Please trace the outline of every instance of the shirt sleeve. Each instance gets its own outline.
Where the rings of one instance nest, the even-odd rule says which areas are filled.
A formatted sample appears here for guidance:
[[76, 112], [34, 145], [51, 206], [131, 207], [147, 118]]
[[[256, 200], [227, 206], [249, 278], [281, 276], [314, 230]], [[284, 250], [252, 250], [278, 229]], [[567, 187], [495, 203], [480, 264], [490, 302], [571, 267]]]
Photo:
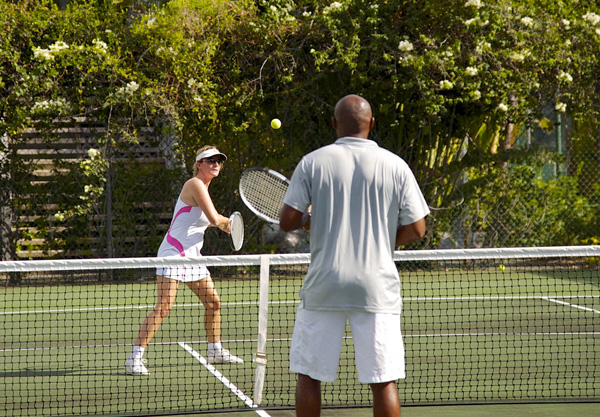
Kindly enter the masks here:
[[410, 169], [407, 169], [403, 183], [402, 197], [400, 201], [400, 206], [399, 223], [402, 225], [406, 225], [411, 224], [423, 218], [429, 214], [430, 210], [423, 196], [416, 179]]
[[290, 184], [284, 197], [283, 203], [303, 213], [307, 210], [311, 200], [310, 196], [311, 188], [310, 178], [307, 174], [307, 162], [304, 157], [296, 167], [290, 181]]

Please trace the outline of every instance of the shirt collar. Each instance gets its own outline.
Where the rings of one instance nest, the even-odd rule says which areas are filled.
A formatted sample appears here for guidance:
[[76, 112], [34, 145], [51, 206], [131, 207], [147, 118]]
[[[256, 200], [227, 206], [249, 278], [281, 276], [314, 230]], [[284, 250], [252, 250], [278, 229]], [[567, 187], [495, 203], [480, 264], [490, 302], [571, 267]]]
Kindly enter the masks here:
[[379, 147], [377, 143], [372, 140], [368, 139], [359, 138], [353, 137], [341, 137], [343, 138], [338, 138], [335, 142], [335, 144], [344, 145], [366, 146]]

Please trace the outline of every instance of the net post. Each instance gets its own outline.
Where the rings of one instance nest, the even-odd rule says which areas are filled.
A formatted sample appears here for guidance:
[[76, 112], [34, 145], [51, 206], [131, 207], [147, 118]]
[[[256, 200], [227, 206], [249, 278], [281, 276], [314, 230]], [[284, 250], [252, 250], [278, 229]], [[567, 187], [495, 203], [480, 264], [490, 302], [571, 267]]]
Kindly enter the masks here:
[[269, 284], [270, 262], [270, 256], [263, 254], [260, 258], [260, 279], [259, 296], [258, 327], [257, 350], [254, 355], [253, 359], [256, 364], [254, 391], [254, 404], [260, 405], [262, 400], [267, 361], [266, 354], [268, 318]]

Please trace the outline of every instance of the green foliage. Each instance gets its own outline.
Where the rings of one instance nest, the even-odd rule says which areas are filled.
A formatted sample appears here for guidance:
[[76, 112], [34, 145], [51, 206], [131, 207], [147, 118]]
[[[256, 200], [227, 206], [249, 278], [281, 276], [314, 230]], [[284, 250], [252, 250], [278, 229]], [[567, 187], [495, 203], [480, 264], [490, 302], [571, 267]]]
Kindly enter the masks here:
[[[332, 141], [331, 114], [336, 101], [347, 93], [359, 93], [371, 101], [377, 122], [372, 137], [384, 147], [402, 156], [413, 168], [432, 208], [429, 245], [435, 245], [460, 222], [471, 236], [487, 235], [484, 245], [565, 244], [584, 239], [590, 225], [598, 225], [597, 164], [585, 163], [578, 172], [579, 161], [597, 147], [598, 85], [600, 46], [600, 10], [594, 1], [571, 2], [543, 0], [480, 1], [406, 0], [381, 1], [263, 0], [225, 1], [221, 0], [123, 1], [73, 1], [61, 12], [51, 0], [0, 1], [0, 133], [10, 139], [0, 152], [19, 144], [26, 129], [35, 128], [50, 142], [57, 140], [56, 120], [88, 121], [103, 128], [95, 146], [102, 163], [92, 174], [78, 163], [56, 167], [57, 178], [70, 186], [58, 213], [67, 228], [77, 229], [76, 237], [86, 236], [87, 216], [98, 216], [95, 226], [110, 254], [129, 254], [113, 241], [133, 232], [119, 216], [130, 216], [148, 225], [153, 215], [132, 208], [144, 200], [142, 184], [153, 178], [169, 191], [159, 196], [168, 200], [181, 183], [181, 164], [191, 164], [196, 148], [212, 143], [231, 156], [221, 178], [211, 186], [217, 208], [224, 213], [241, 207], [235, 193], [238, 175], [246, 166], [269, 166], [289, 175], [302, 154]], [[548, 109], [565, 115], [575, 128], [565, 177], [541, 179], [536, 148], [515, 149], [515, 137], [529, 127], [554, 132]], [[123, 156], [148, 130], [154, 132], [153, 145], [165, 144], [164, 137], [176, 138], [169, 150], [172, 167], [138, 167], [134, 156], [123, 166]], [[12, 157], [9, 164], [1, 163], [3, 190], [29, 187], [12, 183], [15, 177], [28, 178], [27, 165]], [[39, 224], [39, 237], [52, 242], [52, 226]], [[31, 190], [23, 200], [12, 198], [14, 208], [42, 191]], [[247, 235], [260, 235], [260, 222], [250, 223]], [[274, 116], [284, 124], [277, 132], [268, 126]], [[543, 221], [548, 223], [541, 232], [529, 232]], [[119, 199], [130, 199], [130, 208]]]

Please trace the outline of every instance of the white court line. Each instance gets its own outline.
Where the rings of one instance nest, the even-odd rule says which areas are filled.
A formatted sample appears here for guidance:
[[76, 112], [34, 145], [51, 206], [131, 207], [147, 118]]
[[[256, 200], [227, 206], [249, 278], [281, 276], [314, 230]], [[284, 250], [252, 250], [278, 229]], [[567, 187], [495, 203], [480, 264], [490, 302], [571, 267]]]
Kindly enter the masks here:
[[593, 309], [588, 307], [581, 306], [579, 305], [566, 302], [547, 297], [541, 297], [545, 300], [559, 304], [566, 305], [575, 308], [600, 314], [600, 310]]
[[246, 404], [256, 412], [260, 417], [270, 417], [270, 415], [263, 410], [256, 409], [258, 407], [251, 398], [246, 395], [230, 381], [201, 355], [187, 344], [183, 342], [177, 342], [182, 347], [203, 365], [221, 382], [228, 388]]
[[[97, 311], [127, 310], [148, 309], [155, 307], [154, 305], [143, 305], [141, 306], [124, 306], [102, 307], [93, 307], [71, 308], [57, 309], [35, 310], [21, 310], [0, 312], [0, 315], [23, 314], [34, 314], [57, 313], [74, 312]], [[230, 303], [222, 303], [223, 306], [232, 305], [258, 305], [258, 302], [234, 302]], [[174, 304], [172, 308], [202, 306], [202, 303], [189, 303], [187, 304]]]
[[[493, 336], [581, 336], [600, 335], [600, 332], [590, 331], [585, 332], [530, 332], [508, 333], [500, 332], [480, 333], [447, 333], [425, 334], [403, 334], [403, 338], [421, 338], [444, 337], [470, 337]], [[82, 349], [96, 349], [100, 348], [131, 347], [131, 343], [123, 343], [121, 344], [78, 345], [22, 348], [14, 348], [0, 349], [0, 353], [14, 352], [63, 350]], [[267, 342], [290, 342], [292, 338], [269, 338]], [[256, 339], [233, 339], [229, 341], [243, 343], [256, 343]], [[180, 342], [151, 342], [150, 345], [169, 345], [180, 344]], [[191, 341], [188, 343], [208, 343], [200, 339], [196, 341]], [[353, 336], [345, 336], [346, 339], [351, 339]]]
[[[568, 295], [564, 296], [558, 295], [543, 296], [535, 295], [530, 295], [526, 296], [463, 296], [433, 297], [403, 297], [403, 302], [416, 301], [440, 301], [467, 300], [471, 301], [484, 300], [520, 300], [535, 299], [578, 298], [600, 298], [600, 295]], [[37, 314], [97, 311], [149, 309], [155, 305], [144, 305], [142, 306], [128, 306], [96, 307], [68, 308], [58, 309], [26, 310], [0, 311], [0, 315]], [[237, 305], [258, 305], [258, 301], [252, 301], [250, 302], [237, 302], [223, 303], [222, 306]], [[174, 304], [172, 308], [202, 306], [202, 303], [189, 303], [187, 304]], [[270, 304], [299, 304], [301, 300], [291, 300], [287, 301], [278, 301], [270, 302]]]

